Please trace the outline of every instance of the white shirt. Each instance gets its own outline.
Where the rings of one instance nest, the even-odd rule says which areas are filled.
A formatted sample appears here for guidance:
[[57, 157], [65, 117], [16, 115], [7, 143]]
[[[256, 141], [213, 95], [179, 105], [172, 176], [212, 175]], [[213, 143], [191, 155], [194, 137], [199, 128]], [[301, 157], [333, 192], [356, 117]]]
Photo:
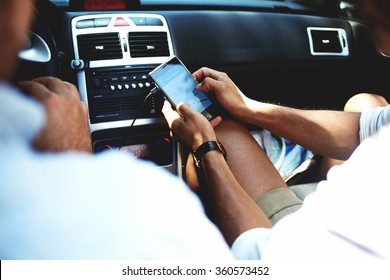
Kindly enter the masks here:
[[361, 123], [379, 123], [375, 120], [387, 118], [387, 124], [383, 121], [375, 128], [383, 127], [376, 133], [371, 129], [371, 137], [367, 137], [359, 146], [348, 160], [341, 165], [333, 167], [328, 174], [327, 180], [319, 183], [317, 190], [306, 198], [301, 209], [279, 221], [272, 229], [253, 229], [242, 234], [235, 241], [232, 248], [234, 254], [237, 258], [246, 259], [309, 260], [329, 260], [342, 259], [346, 260], [367, 259], [390, 259], [390, 225], [389, 221], [390, 209], [390, 182], [389, 178], [390, 140], [390, 105], [388, 107], [362, 114]]
[[165, 259], [233, 259], [231, 253], [220, 232], [206, 217], [199, 199], [179, 178], [149, 162], [142, 161], [119, 152], [108, 152], [93, 156], [73, 152], [58, 154], [48, 153], [44, 154], [35, 152], [30, 146], [30, 142], [44, 124], [45, 116], [39, 104], [25, 97], [14, 89], [4, 84], [0, 84], [0, 246], [0, 259]]
[[389, 123], [390, 123], [390, 106], [385, 106], [387, 107], [380, 107], [369, 110], [363, 111], [360, 118], [360, 132], [359, 130], [360, 138], [360, 142], [361, 142], [368, 137], [375, 134], [376, 133], [381, 129], [381, 127]]

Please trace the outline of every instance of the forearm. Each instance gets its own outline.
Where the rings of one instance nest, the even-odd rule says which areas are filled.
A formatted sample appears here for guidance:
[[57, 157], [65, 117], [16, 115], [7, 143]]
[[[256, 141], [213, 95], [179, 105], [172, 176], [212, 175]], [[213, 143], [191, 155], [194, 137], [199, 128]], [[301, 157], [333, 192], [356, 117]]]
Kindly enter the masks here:
[[339, 159], [347, 159], [359, 144], [359, 123], [360, 113], [354, 113], [341, 111], [319, 110], [303, 110], [270, 104], [253, 101], [250, 104], [245, 121], [270, 131], [275, 134], [283, 137], [311, 150], [316, 153], [329, 157]]
[[216, 151], [206, 153], [202, 160], [202, 165], [203, 169], [207, 195], [207, 207], [209, 214], [221, 231], [230, 246], [240, 234], [250, 229], [258, 227], [271, 227], [271, 223], [264, 213], [244, 190], [237, 181], [220, 153]]

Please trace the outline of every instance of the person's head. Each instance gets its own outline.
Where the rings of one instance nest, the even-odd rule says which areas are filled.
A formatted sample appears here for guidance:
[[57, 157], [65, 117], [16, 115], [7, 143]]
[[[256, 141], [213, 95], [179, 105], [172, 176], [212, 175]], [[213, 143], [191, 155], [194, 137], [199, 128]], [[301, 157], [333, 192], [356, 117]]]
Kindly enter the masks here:
[[17, 66], [17, 55], [21, 46], [24, 42], [26, 33], [30, 25], [34, 9], [33, 10], [35, 0], [0, 0], [0, 80], [7, 80], [11, 78]]
[[390, 55], [390, 0], [363, 0], [363, 9], [365, 13], [366, 18], [371, 24], [374, 29], [375, 34], [378, 48], [386, 55]]

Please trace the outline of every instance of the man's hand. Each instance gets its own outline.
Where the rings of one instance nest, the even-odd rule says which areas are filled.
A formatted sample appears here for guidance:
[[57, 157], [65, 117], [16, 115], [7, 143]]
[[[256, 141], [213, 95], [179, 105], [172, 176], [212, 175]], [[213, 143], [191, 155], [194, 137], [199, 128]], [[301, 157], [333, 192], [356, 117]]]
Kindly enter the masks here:
[[191, 109], [188, 105], [184, 103], [180, 103], [177, 107], [177, 111], [173, 110], [170, 103], [167, 101], [165, 101], [162, 111], [166, 119], [171, 130], [172, 137], [173, 137], [194, 151], [202, 144], [207, 141], [216, 141], [216, 136], [213, 127], [217, 126], [222, 120], [219, 116], [214, 119], [210, 122], [203, 116], [199, 113]]
[[226, 73], [221, 72], [205, 67], [203, 67], [192, 74], [196, 80], [201, 83], [197, 87], [197, 89], [205, 92], [209, 95], [213, 97], [227, 112], [237, 120], [247, 122], [248, 112], [254, 105], [257, 102], [245, 96], [229, 77]]
[[52, 151], [56, 152], [67, 151], [80, 151], [90, 153], [92, 148], [89, 128], [88, 123], [88, 114], [86, 104], [80, 101], [79, 93], [76, 87], [72, 84], [53, 77], [43, 77], [28, 81], [20, 82], [20, 87], [30, 95], [42, 103], [46, 111], [47, 120], [45, 126], [36, 138], [34, 142], [34, 147], [39, 150], [44, 151]]

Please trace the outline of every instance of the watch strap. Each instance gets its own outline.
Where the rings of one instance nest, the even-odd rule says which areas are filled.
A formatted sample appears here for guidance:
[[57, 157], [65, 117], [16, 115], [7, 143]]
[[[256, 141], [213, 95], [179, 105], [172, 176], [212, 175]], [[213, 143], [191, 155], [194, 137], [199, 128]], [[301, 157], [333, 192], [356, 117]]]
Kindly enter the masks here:
[[204, 155], [208, 152], [215, 150], [220, 152], [224, 157], [226, 159], [227, 154], [223, 146], [220, 142], [216, 141], [207, 141], [198, 147], [194, 152], [194, 160], [197, 167], [200, 168], [201, 166], [201, 161]]

